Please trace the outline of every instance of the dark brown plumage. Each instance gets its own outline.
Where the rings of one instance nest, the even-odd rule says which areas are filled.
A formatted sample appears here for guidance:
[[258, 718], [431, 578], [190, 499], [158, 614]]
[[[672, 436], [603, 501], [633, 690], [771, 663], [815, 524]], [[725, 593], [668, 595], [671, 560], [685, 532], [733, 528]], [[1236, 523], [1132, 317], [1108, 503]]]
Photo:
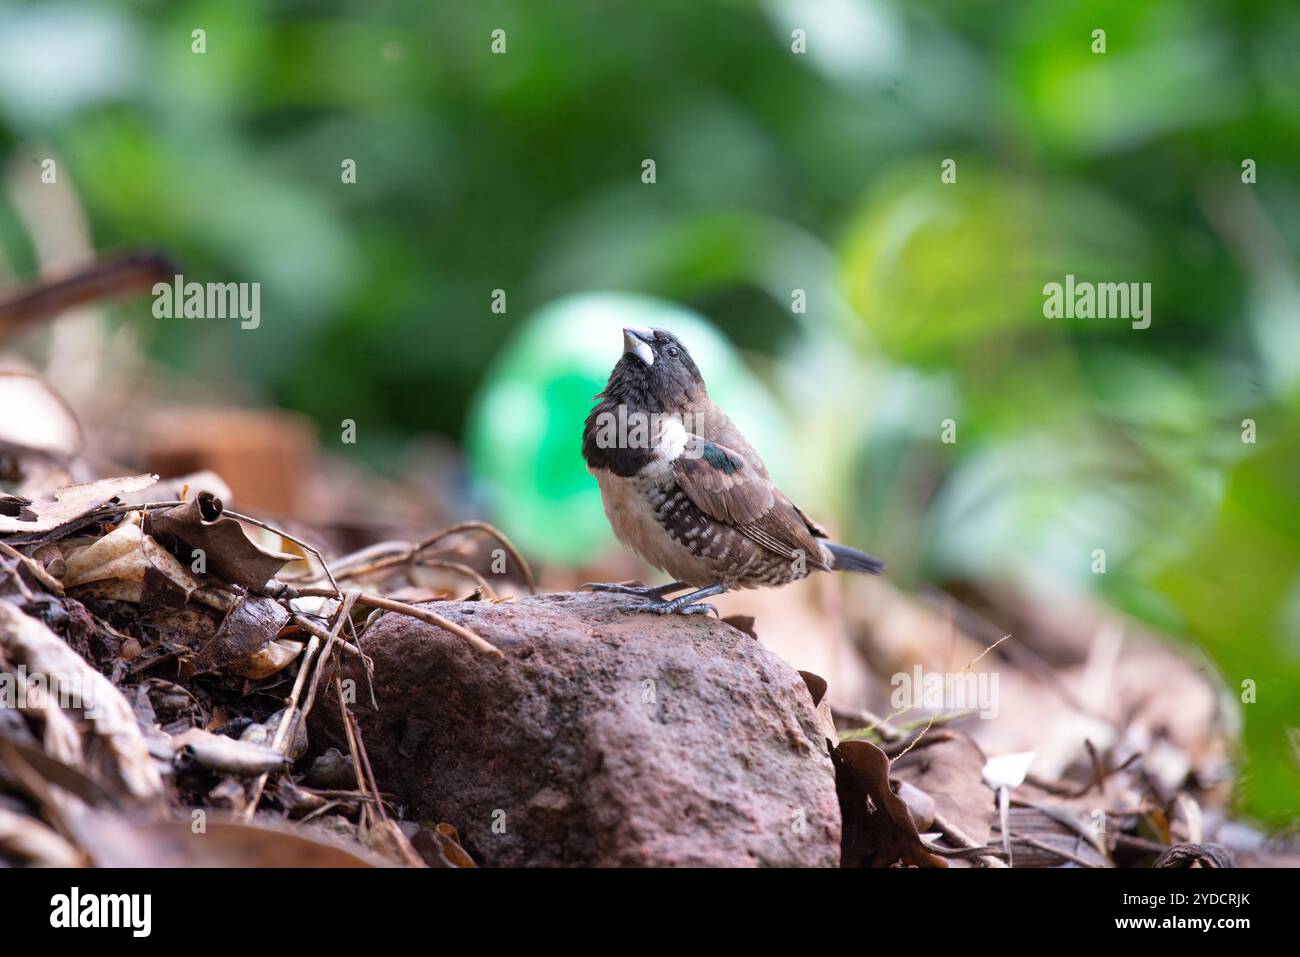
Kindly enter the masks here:
[[[592, 587], [636, 594], [653, 602], [633, 607], [656, 611], [702, 612], [713, 609], [693, 602], [728, 589], [782, 585], [813, 572], [840, 569], [879, 573], [884, 566], [877, 558], [825, 541], [826, 533], [782, 494], [772, 481], [759, 456], [727, 416], [710, 400], [702, 377], [684, 346], [666, 330], [624, 329], [625, 350], [584, 426], [583, 457], [600, 485], [605, 511], [617, 536], [649, 562], [678, 579], [671, 585], [646, 590], [600, 584]], [[669, 601], [662, 596], [688, 584], [699, 590]]]

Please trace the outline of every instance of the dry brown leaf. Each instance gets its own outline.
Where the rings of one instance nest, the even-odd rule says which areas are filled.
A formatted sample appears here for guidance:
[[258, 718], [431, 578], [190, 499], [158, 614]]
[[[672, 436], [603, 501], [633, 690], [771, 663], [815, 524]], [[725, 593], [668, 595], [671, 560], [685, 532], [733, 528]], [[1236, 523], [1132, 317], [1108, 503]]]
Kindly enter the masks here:
[[828, 751], [838, 746], [839, 738], [832, 713], [826, 680], [811, 672], [799, 671], [800, 676], [804, 679], [810, 693], [816, 712], [817, 725], [827, 742], [826, 746]]
[[907, 805], [892, 789], [889, 779], [889, 759], [878, 747], [866, 741], [843, 741], [831, 754], [836, 770], [836, 784], [843, 820], [842, 867], [885, 867], [897, 865], [931, 867], [948, 867], [946, 860], [926, 849]]
[[[66, 546], [62, 584], [68, 588], [85, 588], [93, 586], [93, 594], [98, 597], [140, 604], [161, 604], [179, 607], [192, 598], [224, 613], [234, 606], [235, 598], [230, 592], [204, 584], [168, 551], [140, 529], [137, 513], [132, 513], [117, 528], [86, 546]], [[173, 595], [173, 600], [163, 600], [165, 594]]]
[[75, 549], [66, 555], [63, 583], [66, 588], [106, 580], [141, 583], [149, 566], [141, 544], [143, 536], [138, 524], [122, 524], [87, 546]]
[[357, 845], [351, 848], [306, 836], [302, 831], [288, 826], [230, 821], [209, 810], [199, 820], [191, 817], [180, 821], [130, 822], [115, 814], [98, 812], [77, 816], [77, 838], [98, 867], [380, 867], [384, 863]]
[[893, 764], [892, 775], [897, 780], [908, 782], [920, 788], [933, 799], [936, 812], [979, 845], [987, 845], [996, 809], [994, 794], [981, 775], [987, 759], [974, 741], [960, 732], [954, 732], [951, 738], [912, 750]]
[[302, 642], [281, 638], [276, 638], [267, 642], [240, 665], [232, 670], [235, 675], [253, 680], [260, 680], [281, 671], [295, 660], [302, 651], [304, 646]]
[[269, 598], [242, 598], [227, 614], [214, 637], [202, 647], [189, 663], [190, 674], [217, 673], [254, 678], [268, 676], [288, 665], [296, 657], [301, 645], [296, 642], [287, 642], [282, 646], [269, 647], [290, 619], [290, 612], [279, 603]]
[[0, 765], [6, 765], [11, 769], [25, 765], [45, 782], [57, 786], [85, 803], [96, 806], [116, 806], [115, 798], [98, 783], [83, 772], [52, 757], [33, 742], [29, 743], [13, 739], [9, 729], [0, 726]]
[[222, 500], [206, 492], [202, 492], [184, 505], [153, 513], [147, 523], [152, 534], [174, 536], [190, 548], [201, 550], [204, 554], [208, 571], [230, 582], [255, 591], [260, 589], [289, 562], [297, 560], [299, 556], [265, 550], [250, 539], [240, 522], [225, 515]]

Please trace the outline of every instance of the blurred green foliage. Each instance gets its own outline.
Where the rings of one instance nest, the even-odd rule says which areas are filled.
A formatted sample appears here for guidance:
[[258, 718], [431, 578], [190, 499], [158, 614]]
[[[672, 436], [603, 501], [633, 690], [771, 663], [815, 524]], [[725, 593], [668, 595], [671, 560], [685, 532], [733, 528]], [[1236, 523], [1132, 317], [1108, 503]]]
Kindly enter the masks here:
[[[791, 422], [792, 460], [771, 464], [846, 539], [887, 556], [901, 581], [1011, 579], [1044, 593], [1084, 589], [1205, 649], [1233, 692], [1254, 680], [1259, 700], [1243, 707], [1249, 756], [1240, 794], [1246, 810], [1280, 823], [1300, 805], [1286, 728], [1300, 724], [1300, 273], [1300, 8], [1288, 0], [1245, 3], [1101, 0], [1022, 4], [856, 0], [538, 4], [518, 2], [0, 2], [0, 153], [8, 165], [0, 212], [0, 253], [18, 276], [38, 268], [35, 246], [12, 198], [52, 154], [85, 204], [96, 247], [158, 246], [180, 257], [189, 278], [262, 282], [263, 325], [253, 334], [220, 323], [160, 325], [139, 305], [122, 318], [150, 329], [157, 354], [201, 379], [230, 369], [250, 396], [308, 411], [333, 435], [343, 417], [362, 422], [367, 460], [394, 464], [402, 437], [423, 429], [460, 436], [475, 397], [527, 382], [549, 421], [579, 426], [591, 383], [591, 350], [618, 352], [616, 309], [605, 341], [529, 343], [556, 319], [541, 307], [564, 296], [603, 290], [645, 293], [695, 309], [744, 350]], [[1152, 283], [1153, 324], [1141, 331], [1120, 320], [1044, 319], [1041, 288], [1069, 273], [1086, 280]], [[578, 464], [549, 456], [520, 465], [541, 501], [591, 493]], [[657, 183], [640, 182], [642, 159], [656, 159]], [[506, 29], [507, 54], [490, 53], [494, 28]], [[507, 290], [507, 314], [490, 311], [492, 290]], [[807, 314], [791, 312], [792, 289], [807, 291]], [[806, 30], [807, 54], [791, 52], [791, 30]], [[357, 183], [341, 184], [343, 159], [357, 161]], [[956, 160], [956, 183], [940, 182], [941, 161]], [[1243, 160], [1258, 163], [1258, 183], [1242, 183]], [[202, 28], [208, 52], [191, 53], [191, 31]], [[1106, 53], [1093, 53], [1093, 30], [1106, 29]], [[940, 441], [943, 420], [955, 423], [957, 442]], [[1106, 574], [1092, 572], [1097, 548], [1107, 552]], [[541, 556], [572, 561], [574, 548]]]

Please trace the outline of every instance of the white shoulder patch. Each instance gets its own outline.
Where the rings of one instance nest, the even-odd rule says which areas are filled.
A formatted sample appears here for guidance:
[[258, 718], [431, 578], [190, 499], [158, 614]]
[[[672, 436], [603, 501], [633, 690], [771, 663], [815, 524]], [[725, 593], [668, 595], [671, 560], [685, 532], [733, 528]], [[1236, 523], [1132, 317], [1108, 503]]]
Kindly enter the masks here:
[[674, 417], [665, 417], [661, 424], [655, 447], [656, 457], [662, 461], [671, 462], [675, 460], [683, 453], [689, 440], [689, 435], [680, 420]]

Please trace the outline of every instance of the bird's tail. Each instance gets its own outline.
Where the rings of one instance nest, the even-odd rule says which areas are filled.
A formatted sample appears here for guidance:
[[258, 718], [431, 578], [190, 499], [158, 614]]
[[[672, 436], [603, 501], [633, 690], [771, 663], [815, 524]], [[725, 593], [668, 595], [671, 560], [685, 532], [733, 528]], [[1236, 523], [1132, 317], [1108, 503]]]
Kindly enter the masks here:
[[835, 543], [824, 543], [834, 558], [832, 567], [836, 570], [843, 570], [869, 574], [881, 574], [885, 568], [885, 563], [881, 559], [852, 548]]

